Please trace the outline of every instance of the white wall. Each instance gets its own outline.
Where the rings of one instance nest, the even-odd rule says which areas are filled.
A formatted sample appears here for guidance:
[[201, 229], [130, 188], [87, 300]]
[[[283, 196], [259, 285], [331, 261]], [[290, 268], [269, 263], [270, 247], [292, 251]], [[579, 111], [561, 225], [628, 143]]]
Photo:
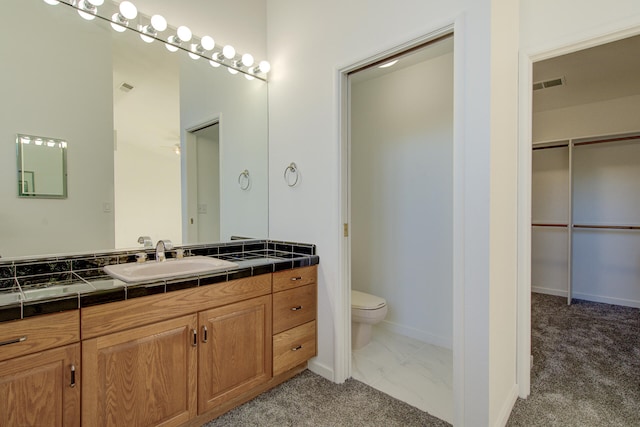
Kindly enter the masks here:
[[[180, 157], [173, 152], [174, 146], [180, 143], [179, 82], [179, 54], [171, 55], [161, 43], [143, 44], [137, 34], [132, 32], [118, 33], [112, 32], [114, 72], [113, 79], [113, 94], [114, 104], [113, 115], [116, 134], [116, 149], [114, 155], [115, 217], [115, 248], [139, 247], [137, 240], [139, 236], [150, 236], [154, 242], [160, 239], [169, 239], [175, 244], [182, 243]], [[135, 87], [129, 92], [124, 92], [118, 88], [123, 81]]]
[[383, 325], [392, 330], [433, 344], [452, 348], [452, 255], [453, 173], [452, 169], [453, 123], [453, 52], [392, 73], [351, 86], [351, 173], [352, 288], [386, 298], [388, 305], [388, 313]]
[[[180, 68], [180, 114], [183, 167], [195, 161], [195, 143], [188, 143], [187, 130], [219, 118], [220, 182], [220, 238], [227, 241], [233, 235], [260, 238], [268, 237], [268, 192], [267, 153], [268, 149], [267, 134], [267, 83], [257, 80], [249, 81], [239, 75], [232, 75], [223, 69], [213, 69], [205, 60], [194, 61], [183, 55]], [[188, 181], [183, 182], [183, 195], [189, 203], [189, 211], [183, 211], [184, 218], [197, 220], [197, 186], [193, 184], [197, 177], [190, 175]], [[251, 188], [247, 191], [242, 191], [237, 178], [246, 168], [251, 176]], [[193, 231], [188, 228], [183, 230], [183, 236], [194, 236]]]
[[640, 122], [638, 118], [638, 112], [640, 108], [640, 96], [629, 96], [601, 102], [597, 102], [566, 108], [538, 112], [533, 115], [533, 141], [543, 141], [630, 132], [640, 131]]
[[[110, 51], [110, 39], [94, 25], [80, 19], [64, 19], [70, 16], [68, 8], [54, 7], [36, 1], [8, 0], [2, 2], [3, 14], [8, 17], [2, 29], [16, 36], [0, 38], [0, 55], [3, 59], [0, 75], [1, 110], [0, 117], [0, 198], [2, 206], [0, 213], [0, 255], [10, 256], [78, 251], [114, 247], [114, 218], [112, 212], [103, 212], [103, 203], [113, 204], [113, 135], [111, 81], [111, 57], [102, 53]], [[68, 140], [68, 199], [44, 199], [18, 198], [15, 136], [16, 132]], [[45, 67], [48, 78], [42, 78], [40, 72]], [[80, 31], [85, 37], [76, 37]], [[47, 48], [50, 42], [56, 48]]]
[[[273, 68], [270, 79], [269, 113], [270, 117], [270, 238], [315, 242], [321, 259], [319, 270], [319, 354], [312, 364], [313, 369], [337, 381], [345, 380], [344, 360], [347, 350], [343, 339], [346, 295], [342, 275], [340, 124], [340, 69], [443, 27], [457, 19], [454, 74], [454, 358], [455, 424], [494, 425], [503, 422], [499, 417], [509, 413], [513, 402], [512, 387], [515, 383], [515, 265], [500, 260], [500, 255], [515, 261], [515, 209], [516, 117], [515, 94], [517, 55], [510, 42], [517, 43], [517, 10], [486, 1], [467, 0], [451, 3], [418, 0], [378, 1], [373, 8], [367, 1], [307, 3], [288, 0], [268, 1], [268, 49]], [[302, 180], [296, 188], [288, 188], [282, 180], [282, 171], [292, 161], [296, 162], [302, 174]], [[491, 36], [507, 39], [508, 48], [492, 63]], [[491, 32], [492, 6], [505, 11], [506, 15], [496, 34]], [[497, 175], [491, 176], [491, 162], [504, 166]], [[499, 67], [502, 60], [507, 64], [491, 79], [492, 66]], [[498, 130], [501, 119], [514, 124]], [[495, 203], [489, 203], [494, 194], [498, 198]], [[493, 99], [502, 90], [504, 97]]]

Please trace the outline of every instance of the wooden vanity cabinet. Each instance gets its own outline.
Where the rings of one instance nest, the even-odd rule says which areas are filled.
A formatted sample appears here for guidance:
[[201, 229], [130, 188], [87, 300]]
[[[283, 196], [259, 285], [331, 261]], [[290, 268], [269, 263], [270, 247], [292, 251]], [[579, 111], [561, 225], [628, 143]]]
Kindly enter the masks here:
[[274, 273], [273, 278], [273, 354], [273, 376], [278, 375], [289, 370], [313, 357], [317, 354], [317, 326], [316, 322], [317, 312], [317, 265]]
[[204, 413], [268, 381], [272, 376], [271, 333], [271, 295], [265, 296], [205, 311], [199, 313], [200, 342], [199, 346], [198, 401], [199, 413]]
[[177, 426], [186, 422], [196, 414], [197, 338], [197, 316], [194, 314], [82, 341], [82, 352], [85, 383], [82, 412], [84, 426]]
[[41, 425], [67, 427], [80, 427], [80, 415], [81, 381], [79, 331], [79, 315], [77, 311], [59, 313], [40, 316], [29, 319], [0, 323], [0, 426], [26, 426]]

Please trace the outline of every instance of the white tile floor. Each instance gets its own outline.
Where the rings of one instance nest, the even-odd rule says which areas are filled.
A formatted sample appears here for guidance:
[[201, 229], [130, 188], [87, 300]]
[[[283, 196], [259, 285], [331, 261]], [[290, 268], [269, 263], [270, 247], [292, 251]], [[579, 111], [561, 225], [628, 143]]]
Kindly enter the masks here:
[[453, 414], [452, 369], [453, 358], [451, 350], [429, 344], [391, 332], [379, 326], [375, 326], [371, 342], [361, 349], [352, 352], [352, 374], [354, 378], [366, 384], [452, 424]]

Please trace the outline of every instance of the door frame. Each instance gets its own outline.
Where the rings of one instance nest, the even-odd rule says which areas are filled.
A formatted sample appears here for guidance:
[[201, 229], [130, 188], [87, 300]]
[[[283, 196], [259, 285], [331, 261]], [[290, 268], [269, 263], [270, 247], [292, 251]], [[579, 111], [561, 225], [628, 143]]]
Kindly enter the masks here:
[[640, 24], [636, 24], [621, 29], [592, 31], [569, 40], [563, 40], [539, 50], [534, 49], [521, 51], [519, 57], [518, 146], [518, 172], [517, 239], [518, 243], [517, 294], [517, 380], [519, 397], [526, 398], [530, 393], [531, 346], [531, 219], [532, 197], [531, 193], [532, 177], [532, 133], [533, 111], [532, 103], [533, 63], [582, 50], [640, 34]]
[[[339, 103], [340, 155], [340, 214], [341, 224], [351, 225], [351, 178], [350, 174], [351, 146], [350, 130], [351, 122], [350, 111], [351, 105], [349, 73], [366, 67], [447, 35], [454, 36], [454, 65], [462, 56], [463, 20], [460, 18], [422, 36], [390, 49], [385, 50], [337, 70], [337, 87]], [[351, 356], [351, 240], [350, 233], [345, 237], [341, 229], [340, 258], [342, 286], [337, 297], [343, 303], [336, 309], [335, 328], [334, 367], [333, 376], [335, 381], [340, 383], [352, 376]], [[454, 233], [453, 268], [453, 302], [452, 306], [454, 335], [453, 339], [454, 369], [454, 410], [460, 411], [463, 407], [463, 361], [462, 300], [456, 300], [460, 295], [464, 296], [462, 276], [455, 273], [457, 267], [462, 266], [463, 260], [459, 255], [463, 235]], [[461, 206], [456, 206], [456, 202], [462, 199], [463, 187], [456, 183], [456, 176], [462, 173], [462, 153], [461, 110], [459, 99], [463, 96], [462, 90], [456, 91], [454, 86], [454, 141], [453, 145], [454, 203], [454, 230], [461, 225], [462, 219], [461, 215], [456, 215], [456, 209], [461, 210]], [[458, 78], [459, 70], [454, 66], [454, 81]]]
[[219, 147], [222, 143], [222, 114], [220, 113], [214, 117], [206, 120], [201, 121], [196, 124], [183, 128], [181, 134], [181, 174], [182, 216], [182, 238], [183, 244], [188, 244], [197, 243], [198, 231], [198, 223], [192, 223], [191, 218], [198, 218], [197, 195], [197, 153], [196, 149], [197, 139], [195, 132], [213, 125], [218, 124], [219, 140]]

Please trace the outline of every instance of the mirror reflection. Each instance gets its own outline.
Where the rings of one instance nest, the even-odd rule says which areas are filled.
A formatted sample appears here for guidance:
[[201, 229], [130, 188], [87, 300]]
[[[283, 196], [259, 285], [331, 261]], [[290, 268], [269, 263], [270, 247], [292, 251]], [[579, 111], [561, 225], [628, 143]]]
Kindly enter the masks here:
[[17, 150], [18, 180], [18, 197], [53, 198], [66, 198], [66, 158], [67, 142], [59, 139], [38, 136], [18, 134], [16, 138]]
[[[133, 31], [117, 32], [101, 20], [85, 21], [67, 5], [49, 6], [40, 0], [5, 0], [2, 6], [10, 17], [3, 27], [4, 37], [0, 37], [0, 55], [8, 60], [2, 64], [0, 132], [4, 154], [0, 158], [0, 194], [3, 206], [0, 216], [0, 253], [3, 257], [92, 251], [136, 247], [138, 236], [149, 235], [154, 240], [169, 239], [178, 244], [228, 240], [233, 236], [267, 238], [267, 88], [265, 82], [230, 74], [222, 67], [214, 70], [205, 59], [194, 61], [184, 52], [170, 53], [161, 42], [145, 43]], [[55, 200], [18, 197], [16, 190], [15, 135], [54, 135], [67, 141], [71, 148], [67, 153], [67, 199]], [[251, 187], [244, 191], [238, 183], [239, 174], [245, 170], [251, 171]], [[216, 142], [198, 131], [214, 124]]]

